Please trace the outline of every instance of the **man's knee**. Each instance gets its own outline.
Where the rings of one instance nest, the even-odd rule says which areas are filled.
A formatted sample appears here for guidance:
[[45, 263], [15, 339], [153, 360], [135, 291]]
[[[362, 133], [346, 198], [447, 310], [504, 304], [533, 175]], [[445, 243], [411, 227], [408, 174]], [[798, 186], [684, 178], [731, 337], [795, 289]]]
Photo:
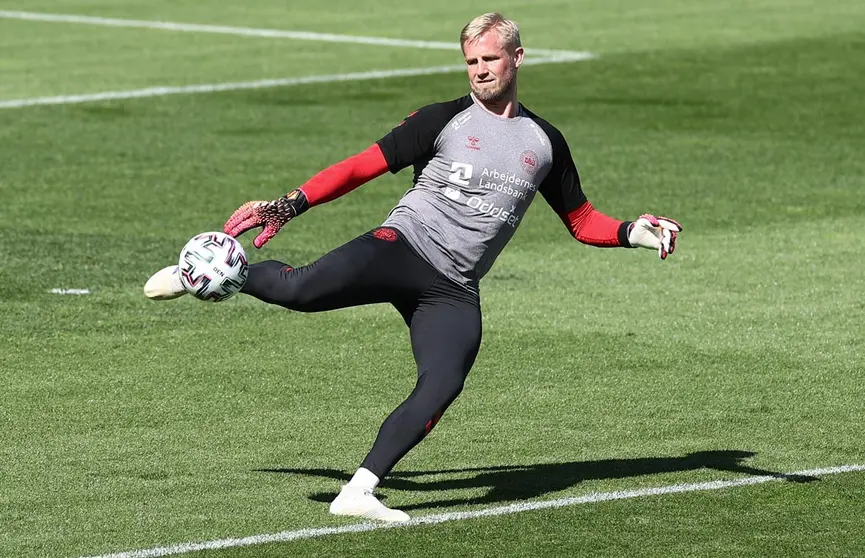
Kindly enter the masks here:
[[453, 402], [464, 389], [465, 375], [461, 369], [455, 366], [447, 368], [441, 368], [434, 370], [422, 371], [418, 383], [424, 399], [428, 402], [428, 407], [435, 411], [442, 411]]

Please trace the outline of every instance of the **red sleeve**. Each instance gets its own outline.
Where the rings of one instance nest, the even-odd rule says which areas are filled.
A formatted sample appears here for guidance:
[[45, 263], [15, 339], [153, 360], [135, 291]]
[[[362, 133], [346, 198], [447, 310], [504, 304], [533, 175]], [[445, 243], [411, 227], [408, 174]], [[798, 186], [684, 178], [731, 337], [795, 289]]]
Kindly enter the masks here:
[[348, 193], [363, 184], [383, 174], [388, 171], [388, 164], [378, 144], [374, 144], [366, 150], [331, 166], [323, 170], [311, 178], [300, 187], [306, 197], [310, 207], [333, 200]]
[[578, 208], [566, 214], [560, 215], [565, 225], [576, 239], [585, 244], [600, 247], [630, 247], [628, 240], [628, 232], [631, 222], [616, 220], [594, 209], [590, 202], [586, 201]]

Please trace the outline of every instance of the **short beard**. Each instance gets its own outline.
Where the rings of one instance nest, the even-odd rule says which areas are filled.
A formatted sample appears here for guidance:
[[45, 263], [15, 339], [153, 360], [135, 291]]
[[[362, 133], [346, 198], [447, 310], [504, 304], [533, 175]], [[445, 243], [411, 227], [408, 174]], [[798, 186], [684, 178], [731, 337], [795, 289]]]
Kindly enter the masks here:
[[478, 100], [485, 102], [495, 102], [503, 100], [510, 95], [514, 88], [514, 81], [512, 80], [499, 90], [480, 90], [472, 88], [473, 93]]

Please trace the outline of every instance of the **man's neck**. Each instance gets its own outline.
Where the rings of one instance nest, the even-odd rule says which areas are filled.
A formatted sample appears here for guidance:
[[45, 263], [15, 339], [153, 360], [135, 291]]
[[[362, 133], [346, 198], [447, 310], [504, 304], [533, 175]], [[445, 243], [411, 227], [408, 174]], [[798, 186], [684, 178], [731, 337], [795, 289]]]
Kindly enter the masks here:
[[519, 112], [519, 104], [517, 100], [516, 91], [506, 98], [496, 101], [482, 101], [472, 93], [472, 98], [484, 109], [495, 116], [503, 118], [513, 118], [517, 116]]

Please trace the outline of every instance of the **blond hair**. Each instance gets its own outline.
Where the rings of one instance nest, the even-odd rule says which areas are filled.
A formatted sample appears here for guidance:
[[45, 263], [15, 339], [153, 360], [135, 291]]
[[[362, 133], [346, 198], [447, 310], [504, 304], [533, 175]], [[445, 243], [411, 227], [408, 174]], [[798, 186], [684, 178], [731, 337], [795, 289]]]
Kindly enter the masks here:
[[518, 24], [512, 20], [505, 18], [500, 12], [489, 12], [476, 17], [469, 22], [462, 30], [460, 36], [460, 42], [461, 48], [464, 52], [464, 45], [468, 42], [474, 42], [483, 34], [491, 29], [495, 29], [498, 34], [501, 46], [509, 50], [511, 50], [521, 46]]

